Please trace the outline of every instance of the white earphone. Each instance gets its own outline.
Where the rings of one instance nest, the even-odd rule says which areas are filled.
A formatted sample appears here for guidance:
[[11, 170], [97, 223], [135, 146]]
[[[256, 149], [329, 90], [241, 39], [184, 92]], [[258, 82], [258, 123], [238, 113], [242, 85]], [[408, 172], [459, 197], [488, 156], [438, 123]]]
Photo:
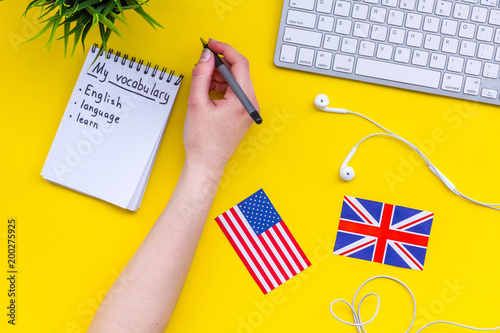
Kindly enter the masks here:
[[[412, 328], [415, 322], [416, 312], [416, 299], [410, 288], [404, 283], [396, 278], [390, 276], [378, 275], [367, 280], [360, 285], [354, 295], [352, 303], [351, 305], [345, 300], [339, 298], [330, 303], [330, 311], [334, 318], [343, 323], [355, 327], [359, 333], [367, 333], [365, 326], [374, 320], [378, 313], [380, 305], [380, 296], [376, 293], [369, 293], [362, 297], [358, 303], [357, 311], [355, 309], [359, 293], [362, 288], [371, 281], [377, 279], [387, 279], [398, 283], [403, 287], [404, 287], [411, 297], [413, 305], [413, 314], [409, 328], [403, 333], [408, 333]], [[361, 306], [364, 300], [370, 296], [375, 296], [377, 300], [377, 306], [372, 318], [364, 322], [361, 320]], [[491, 331], [500, 330], [500, 327], [486, 328], [481, 328], [469, 326], [449, 321], [444, 321], [434, 321], [426, 324], [415, 332], [418, 333], [422, 331], [429, 326], [439, 324], [445, 324], [478, 331]], [[354, 321], [353, 323], [343, 320], [336, 315], [333, 309], [333, 305], [339, 302], [346, 304], [350, 309], [352, 313]]]
[[355, 174], [354, 170], [352, 167], [348, 166], [347, 165], [353, 156], [357, 149], [357, 145], [356, 147], [352, 148], [348, 155], [341, 165], [340, 172], [340, 177], [345, 181], [350, 181], [354, 178]]
[[334, 108], [330, 108], [328, 107], [329, 103], [329, 98], [324, 94], [321, 94], [317, 95], [314, 101], [315, 106], [319, 109], [323, 111], [336, 113], [340, 113], [344, 114], [348, 113], [348, 110], [344, 109]]
[[493, 209], [500, 210], [500, 204], [490, 204], [477, 201], [465, 195], [458, 191], [453, 183], [438, 169], [431, 162], [419, 148], [407, 140], [387, 129], [371, 119], [363, 115], [346, 109], [332, 108], [328, 107], [329, 103], [329, 100], [327, 96], [323, 94], [319, 94], [314, 101], [315, 106], [322, 111], [343, 114], [354, 114], [367, 120], [379, 127], [387, 133], [378, 133], [372, 134], [360, 140], [351, 150], [343, 162], [340, 169], [340, 177], [345, 181], [349, 181], [353, 179], [355, 175], [354, 169], [347, 165], [357, 150], [358, 146], [367, 139], [376, 136], [387, 136], [398, 140], [406, 144], [417, 152], [428, 166], [431, 172], [438, 178], [454, 193], [468, 200], [480, 205]]

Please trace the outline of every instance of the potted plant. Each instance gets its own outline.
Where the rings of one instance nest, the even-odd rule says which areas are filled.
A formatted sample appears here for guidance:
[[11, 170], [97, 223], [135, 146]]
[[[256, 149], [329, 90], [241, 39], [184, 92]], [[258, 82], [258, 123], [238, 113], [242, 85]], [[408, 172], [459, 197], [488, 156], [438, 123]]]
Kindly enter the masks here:
[[40, 32], [27, 42], [37, 38], [46, 33], [50, 35], [46, 46], [46, 50], [50, 50], [52, 43], [56, 38], [56, 32], [62, 30], [62, 36], [56, 39], [64, 39], [65, 51], [65, 56], [67, 51], [70, 37], [73, 35], [72, 56], [80, 40], [84, 50], [85, 48], [85, 39], [87, 35], [92, 28], [98, 26], [102, 43], [101, 49], [107, 50], [107, 43], [112, 33], [114, 33], [123, 38], [115, 23], [116, 19], [128, 26], [123, 13], [128, 10], [133, 10], [141, 16], [154, 28], [162, 26], [148, 14], [142, 7], [150, 0], [40, 0], [32, 0], [28, 5], [23, 15], [25, 17], [29, 10], [38, 8], [40, 11], [40, 20], [44, 25]]

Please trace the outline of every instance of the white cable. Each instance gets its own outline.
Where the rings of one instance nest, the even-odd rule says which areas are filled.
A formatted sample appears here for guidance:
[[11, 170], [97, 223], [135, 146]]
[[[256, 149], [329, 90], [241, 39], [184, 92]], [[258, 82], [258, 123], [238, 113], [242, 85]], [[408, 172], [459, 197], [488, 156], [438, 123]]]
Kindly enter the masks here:
[[399, 137], [398, 135], [384, 127], [368, 117], [356, 112], [351, 111], [347, 110], [346, 109], [346, 113], [351, 114], [357, 115], [358, 116], [364, 118], [364, 119], [369, 121], [377, 126], [387, 132], [394, 135], [395, 136]]
[[[337, 299], [330, 303], [330, 313], [339, 321], [348, 325], [355, 326], [359, 333], [363, 332], [367, 333], [364, 326], [374, 320], [378, 313], [380, 304], [380, 298], [378, 294], [374, 293], [369, 293], [362, 297], [358, 305], [357, 313], [354, 309], [359, 291], [369, 282], [376, 279], [388, 279], [396, 282], [402, 285], [408, 292], [412, 298], [413, 304], [413, 314], [412, 319], [408, 328], [404, 333], [408, 333], [413, 326], [416, 315], [416, 301], [412, 292], [408, 286], [401, 281], [393, 277], [381, 275], [370, 278], [362, 283], [358, 288], [353, 298], [352, 305], [342, 299]], [[361, 317], [361, 313], [360, 311], [362, 302], [369, 296], [376, 296], [377, 300], [377, 307], [375, 313], [370, 320], [362, 323]], [[347, 304], [352, 312], [354, 323], [347, 322], [336, 316], [332, 308], [336, 302], [341, 302]], [[435, 321], [422, 326], [416, 333], [418, 333], [429, 326], [436, 324], [447, 324], [478, 331], [489, 331], [500, 330], [500, 327], [490, 328], [478, 328], [448, 321]]]
[[384, 127], [373, 120], [359, 113], [347, 110], [346, 111], [347, 114], [353, 114], [365, 119], [387, 132], [388, 133], [378, 133], [370, 135], [364, 138], [357, 143], [355, 147], [357, 149], [360, 144], [367, 139], [374, 136], [385, 135], [399, 140], [406, 144], [417, 152], [428, 166], [431, 171], [454, 193], [465, 199], [477, 204], [496, 210], [500, 210], [500, 204], [494, 204], [484, 203], [473, 199], [463, 194], [456, 189], [454, 184], [442, 173], [437, 169], [434, 165], [425, 155], [421, 150], [409, 141], [405, 139]]

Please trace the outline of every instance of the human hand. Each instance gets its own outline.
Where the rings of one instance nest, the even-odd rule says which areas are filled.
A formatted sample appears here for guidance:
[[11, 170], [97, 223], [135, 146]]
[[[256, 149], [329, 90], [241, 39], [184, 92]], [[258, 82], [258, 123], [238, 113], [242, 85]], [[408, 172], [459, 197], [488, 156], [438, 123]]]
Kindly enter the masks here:
[[[192, 73], [191, 89], [188, 104], [188, 108], [184, 128], [184, 144], [186, 152], [186, 163], [201, 166], [217, 172], [222, 172], [227, 162], [251, 125], [253, 121], [222, 76], [215, 68], [214, 56], [210, 50], [205, 48], [198, 63]], [[225, 43], [209, 40], [209, 46], [215, 52], [223, 56], [223, 60], [253, 104], [259, 110], [250, 76], [248, 60], [231, 46]], [[224, 93], [223, 99], [211, 100], [209, 96], [210, 91]]]

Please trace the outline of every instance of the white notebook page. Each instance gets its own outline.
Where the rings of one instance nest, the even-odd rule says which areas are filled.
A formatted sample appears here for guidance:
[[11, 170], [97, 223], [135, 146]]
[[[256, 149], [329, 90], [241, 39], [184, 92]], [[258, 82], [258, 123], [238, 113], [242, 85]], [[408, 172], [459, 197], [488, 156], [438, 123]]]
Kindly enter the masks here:
[[110, 54], [108, 58], [102, 54], [95, 60], [97, 49], [89, 52], [62, 119], [42, 171], [43, 177], [50, 181], [109, 202], [124, 208], [136, 210], [141, 200], [161, 138], [179, 88], [180, 78]]

